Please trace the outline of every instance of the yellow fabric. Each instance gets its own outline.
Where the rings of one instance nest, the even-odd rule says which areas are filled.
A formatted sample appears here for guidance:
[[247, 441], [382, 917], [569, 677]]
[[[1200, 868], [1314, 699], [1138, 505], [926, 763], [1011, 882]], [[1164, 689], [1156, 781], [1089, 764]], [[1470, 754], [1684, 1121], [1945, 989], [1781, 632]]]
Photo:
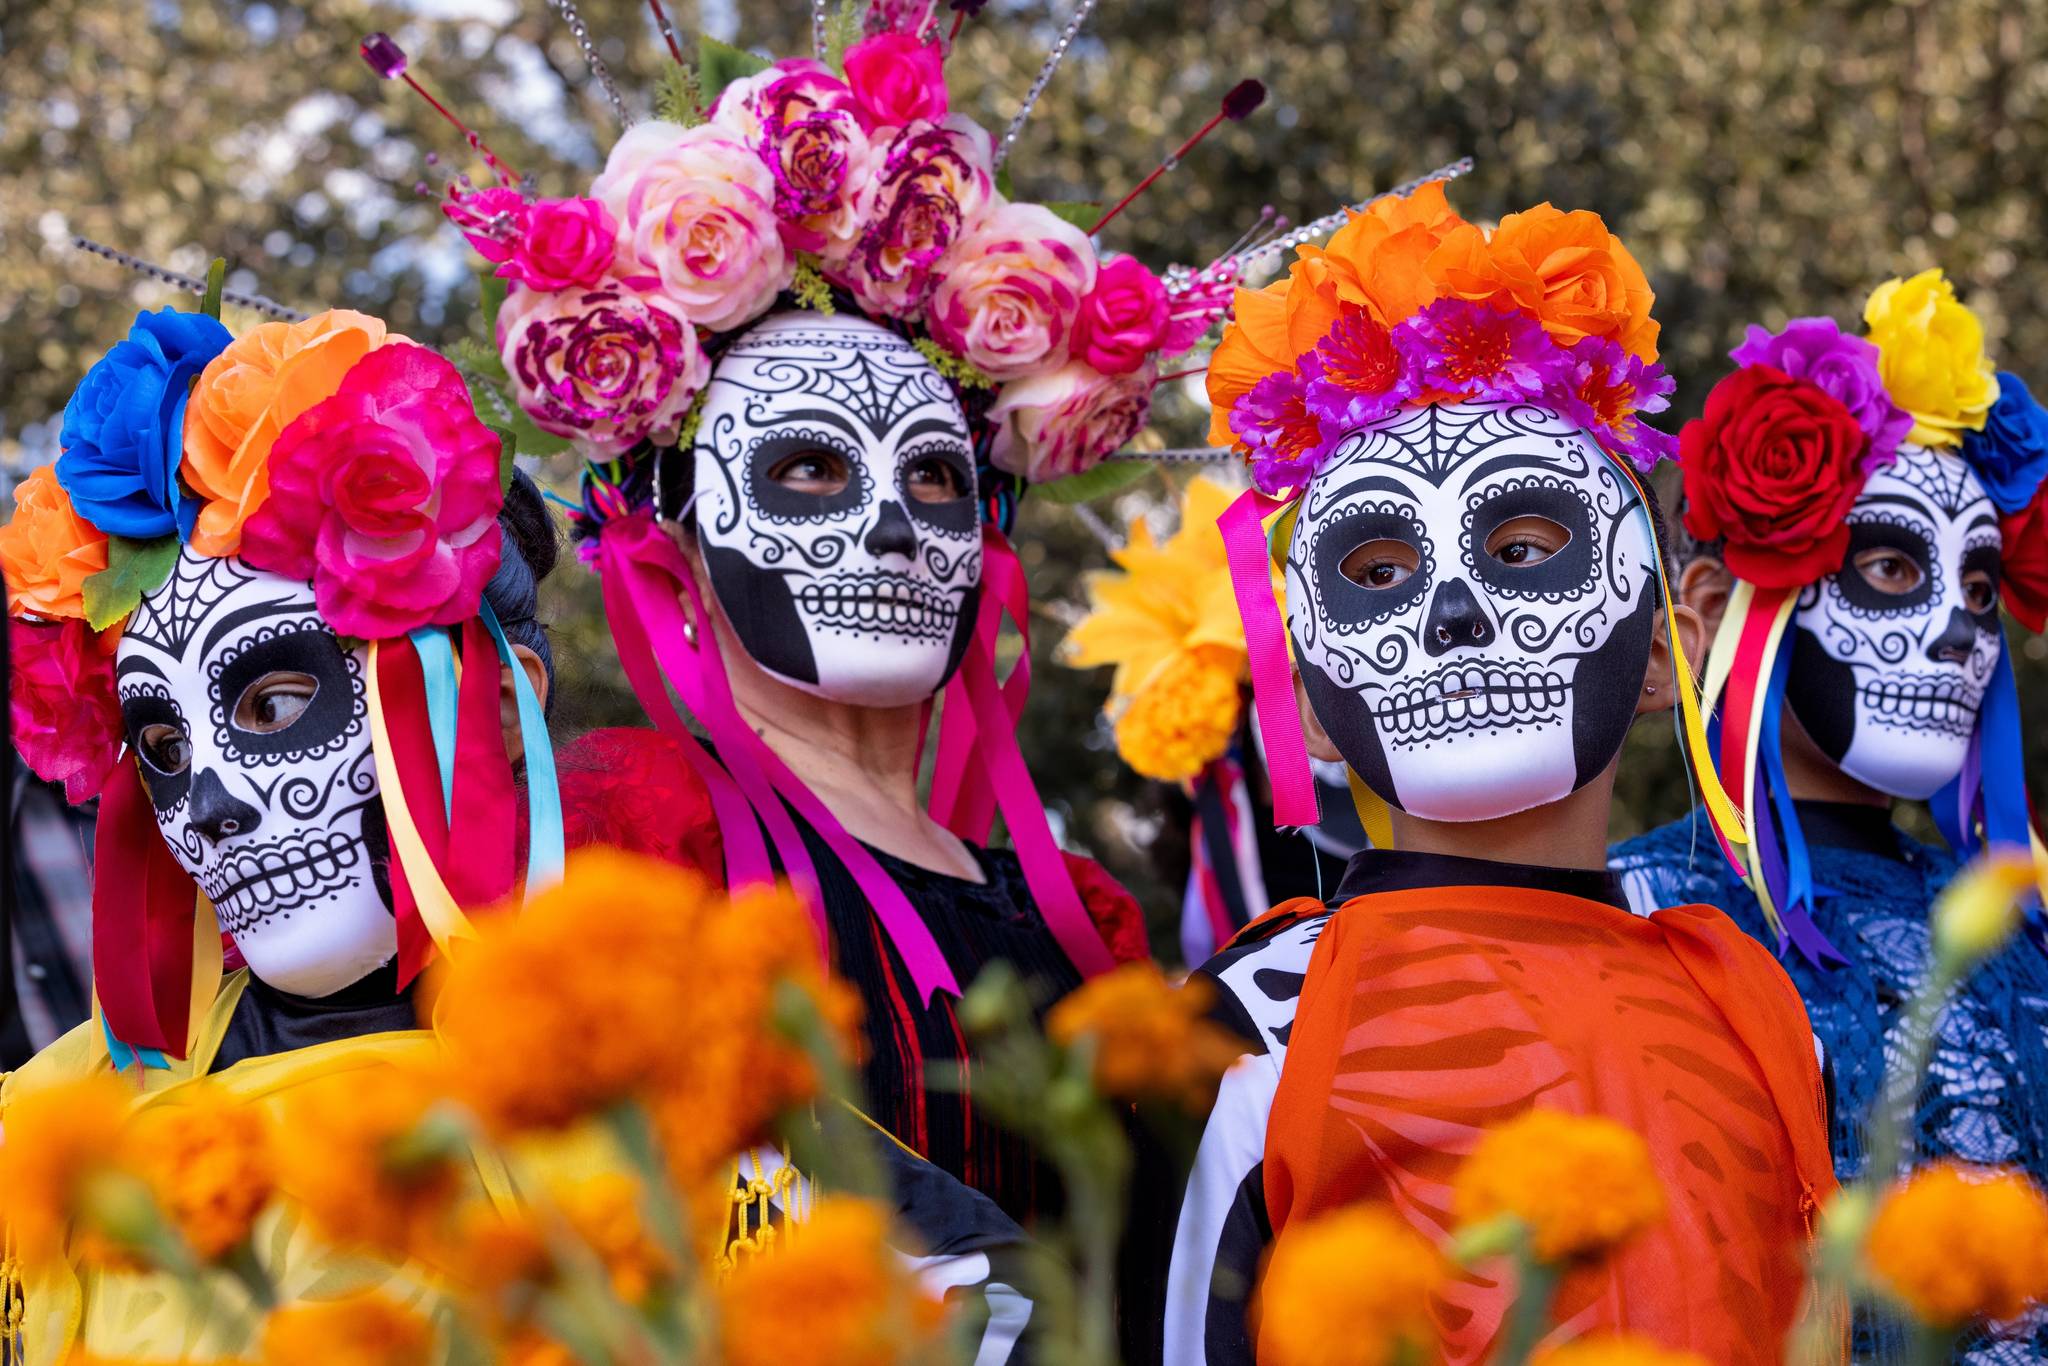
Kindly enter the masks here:
[[370, 642], [366, 692], [375, 766], [393, 853], [399, 859], [421, 919], [438, 948], [445, 951], [454, 940], [473, 937], [473, 927], [448, 890], [432, 860], [405, 801], [394, 758], [378, 680], [381, 642]]
[[1353, 803], [1364, 831], [1373, 848], [1391, 850], [1394, 846], [1390, 809], [1387, 802], [1372, 791], [1355, 772], [1347, 767], [1346, 776]]

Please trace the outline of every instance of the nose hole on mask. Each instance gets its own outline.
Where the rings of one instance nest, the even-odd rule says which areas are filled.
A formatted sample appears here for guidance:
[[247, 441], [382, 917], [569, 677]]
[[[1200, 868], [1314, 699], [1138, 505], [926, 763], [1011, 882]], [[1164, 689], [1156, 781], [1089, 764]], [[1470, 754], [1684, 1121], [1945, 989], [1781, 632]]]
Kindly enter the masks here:
[[901, 503], [886, 500], [880, 506], [874, 526], [868, 532], [863, 542], [864, 548], [878, 558], [891, 552], [908, 558], [914, 558], [918, 546], [915, 530]]
[[1484, 609], [1463, 579], [1453, 579], [1442, 584], [1435, 592], [1424, 627], [1424, 651], [1433, 658], [1456, 648], [1485, 646], [1493, 639], [1493, 629]]

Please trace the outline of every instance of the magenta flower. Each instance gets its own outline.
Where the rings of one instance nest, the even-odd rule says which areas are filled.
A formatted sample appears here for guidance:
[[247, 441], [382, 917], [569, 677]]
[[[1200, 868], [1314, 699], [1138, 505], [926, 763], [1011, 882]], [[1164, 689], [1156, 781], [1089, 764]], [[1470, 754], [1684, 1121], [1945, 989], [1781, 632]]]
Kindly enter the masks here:
[[956, 114], [941, 124], [914, 124], [875, 144], [865, 176], [875, 188], [867, 225], [842, 269], [831, 273], [835, 281], [849, 286], [865, 312], [901, 318], [916, 317], [939, 284], [936, 268], [952, 247], [974, 229], [995, 200], [990, 137], [979, 125]]
[[1304, 403], [1326, 432], [1340, 433], [1354, 430], [1394, 410], [1418, 392], [1415, 361], [1395, 344], [1392, 333], [1361, 309], [1348, 309], [1300, 363], [1300, 373], [1305, 385]]
[[612, 264], [616, 254], [617, 224], [603, 204], [593, 198], [539, 200], [528, 209], [523, 231], [513, 247], [511, 257], [495, 272], [501, 277], [517, 281], [532, 289], [559, 290], [598, 284]]
[[67, 801], [77, 805], [97, 795], [121, 755], [125, 734], [115, 687], [113, 654], [101, 648], [82, 617], [44, 623], [9, 617], [7, 624], [11, 652], [10, 697], [13, 744], [28, 767], [45, 781], [63, 784]]
[[909, 33], [895, 32], [871, 36], [851, 47], [845, 54], [844, 68], [865, 125], [871, 129], [942, 121], [948, 113], [948, 93], [943, 74], [943, 55], [936, 44], [925, 42]]
[[459, 228], [474, 250], [487, 261], [497, 264], [509, 261], [525, 232], [530, 205], [516, 188], [494, 187], [466, 192], [451, 191], [449, 199], [442, 205], [444, 214]]
[[1641, 414], [1665, 411], [1676, 385], [1659, 363], [1647, 364], [1610, 338], [1586, 337], [1572, 347], [1546, 401], [1596, 439], [1608, 453], [1630, 460], [1640, 472], [1648, 473], [1660, 460], [1676, 457], [1677, 439], [1641, 421]]
[[813, 252], [830, 268], [843, 262], [859, 236], [873, 192], [869, 181], [870, 141], [851, 90], [823, 64], [806, 60], [787, 60], [729, 86], [719, 99], [714, 120], [742, 130], [774, 180], [774, 207], [786, 245], [793, 250]]
[[1394, 330], [1395, 343], [1406, 360], [1419, 395], [1480, 402], [1525, 400], [1542, 397], [1565, 362], [1539, 320], [1517, 308], [1500, 309], [1487, 302], [1447, 298], [1434, 302]]
[[513, 380], [519, 404], [538, 426], [607, 455], [626, 451], [648, 435], [673, 433], [708, 377], [709, 365], [693, 328], [663, 296], [637, 294], [612, 283], [592, 291], [514, 291], [498, 316], [500, 357]]
[[1249, 451], [1255, 485], [1271, 496], [1280, 496], [1309, 482], [1328, 448], [1318, 418], [1306, 408], [1306, 387], [1299, 376], [1282, 370], [1265, 378], [1238, 399], [1229, 414], [1232, 431]]
[[1109, 375], [1127, 374], [1137, 370], [1160, 345], [1168, 326], [1167, 297], [1162, 282], [1135, 257], [1121, 256], [1099, 267], [1094, 287], [1083, 301], [1074, 322], [1072, 353], [1096, 370]]
[[1749, 326], [1744, 341], [1729, 354], [1738, 365], [1766, 364], [1796, 379], [1804, 379], [1843, 403], [1871, 439], [1863, 464], [1866, 473], [1891, 462], [1915, 423], [1912, 416], [1893, 402], [1881, 379], [1878, 346], [1864, 338], [1845, 334], [1831, 318], [1813, 317], [1792, 319], [1781, 332], [1774, 334], [1757, 324]]

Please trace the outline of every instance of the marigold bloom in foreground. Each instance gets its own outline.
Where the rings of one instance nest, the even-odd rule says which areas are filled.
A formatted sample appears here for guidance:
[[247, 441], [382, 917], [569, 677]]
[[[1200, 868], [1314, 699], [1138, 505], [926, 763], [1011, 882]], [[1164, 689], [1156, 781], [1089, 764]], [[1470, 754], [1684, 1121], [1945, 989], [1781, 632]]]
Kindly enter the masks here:
[[1380, 1366], [1393, 1360], [1403, 1343], [1421, 1350], [1434, 1341], [1429, 1308], [1431, 1295], [1444, 1280], [1448, 1269], [1438, 1250], [1388, 1208], [1362, 1204], [1299, 1223], [1282, 1234], [1269, 1259], [1258, 1300], [1260, 1360], [1274, 1366]]
[[32, 1092], [13, 1102], [6, 1110], [4, 1140], [0, 1140], [0, 1224], [23, 1259], [31, 1264], [46, 1263], [63, 1255], [65, 1238], [82, 1187], [94, 1174], [117, 1166], [122, 1130], [132, 1095], [112, 1075], [98, 1075]]
[[1178, 988], [1168, 982], [1156, 963], [1129, 963], [1093, 979], [1060, 1001], [1047, 1016], [1047, 1032], [1056, 1043], [1071, 1048], [1088, 1039], [1094, 1044], [1094, 1081], [1101, 1094], [1122, 1099], [1156, 1097], [1198, 1106], [1208, 1098], [1217, 1079], [1243, 1051], [1240, 1043], [1226, 1030], [1204, 1018], [1213, 992], [1206, 981], [1196, 980]]
[[402, 1257], [417, 1253], [459, 1192], [460, 1173], [456, 1162], [445, 1154], [410, 1154], [405, 1148], [445, 1092], [435, 1079], [414, 1070], [385, 1066], [328, 1076], [295, 1089], [282, 1122], [294, 1140], [278, 1147], [279, 1190], [300, 1205], [324, 1236], [341, 1246], [366, 1246]]
[[673, 1261], [649, 1233], [641, 1216], [641, 1188], [636, 1181], [620, 1172], [607, 1172], [554, 1190], [553, 1197], [565, 1220], [606, 1269], [613, 1295], [627, 1305], [640, 1305], [675, 1269]]
[[375, 1292], [362, 1292], [334, 1300], [293, 1304], [274, 1312], [265, 1325], [262, 1340], [263, 1366], [425, 1366], [434, 1359], [434, 1331], [424, 1317]]
[[1488, 1132], [1454, 1178], [1454, 1212], [1459, 1225], [1468, 1226], [1511, 1214], [1527, 1225], [1535, 1254], [1545, 1262], [1596, 1254], [1616, 1244], [1664, 1215], [1664, 1195], [1644, 1140], [1631, 1130], [1608, 1119], [1535, 1109]]
[[1865, 1248], [1871, 1271], [1924, 1322], [1939, 1327], [1958, 1327], [1975, 1320], [2007, 1320], [2048, 1296], [2048, 1199], [2021, 1173], [1941, 1163], [1917, 1171], [1887, 1193], [1873, 1221]]
[[1643, 1335], [1628, 1333], [1588, 1335], [1563, 1345], [1538, 1351], [1532, 1358], [1531, 1366], [1711, 1366], [1707, 1358], [1692, 1351], [1668, 1349]]
[[941, 1347], [944, 1304], [923, 1294], [886, 1241], [887, 1223], [882, 1207], [867, 1201], [842, 1197], [824, 1202], [772, 1255], [747, 1258], [715, 1292], [723, 1366], [888, 1366], [934, 1358]]
[[2026, 854], [1995, 854], [1977, 858], [1949, 883], [1937, 898], [1931, 915], [1933, 943], [1937, 956], [1956, 966], [1975, 963], [1999, 951], [2017, 929], [2023, 916], [2022, 901], [2045, 872]]
[[125, 1141], [135, 1168], [149, 1186], [162, 1210], [199, 1259], [216, 1262], [247, 1237], [255, 1220], [269, 1202], [276, 1182], [269, 1123], [262, 1112], [207, 1085], [188, 1088], [180, 1102], [159, 1104], [140, 1112]]
[[1115, 724], [1117, 752], [1136, 773], [1158, 781], [1180, 782], [1195, 778], [1207, 765], [1223, 755], [1236, 732], [1240, 709], [1241, 656], [1217, 646], [1177, 653], [1130, 699]]

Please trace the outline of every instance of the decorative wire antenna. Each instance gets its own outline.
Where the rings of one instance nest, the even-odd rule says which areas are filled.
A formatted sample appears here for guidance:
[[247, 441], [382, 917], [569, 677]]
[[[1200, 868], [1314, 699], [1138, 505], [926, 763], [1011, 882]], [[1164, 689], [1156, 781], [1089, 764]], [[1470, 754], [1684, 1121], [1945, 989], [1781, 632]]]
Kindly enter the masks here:
[[1240, 270], [1247, 272], [1276, 258], [1298, 245], [1333, 232], [1344, 225], [1352, 214], [1366, 210], [1372, 205], [1385, 199], [1407, 195], [1427, 184], [1456, 179], [1470, 172], [1474, 165], [1473, 157], [1466, 156], [1356, 204], [1304, 224], [1266, 241], [1236, 258]]
[[[106, 259], [132, 272], [173, 285], [188, 292], [202, 296], [207, 293], [206, 281], [165, 268], [79, 235], [74, 235], [70, 242], [74, 248]], [[220, 295], [223, 300], [283, 321], [294, 322], [304, 320], [309, 314], [278, 303], [266, 297], [224, 288]]]
[[1123, 450], [1105, 458], [1111, 461], [1170, 464], [1210, 464], [1234, 461], [1240, 458], [1231, 448], [1198, 448], [1179, 448], [1151, 451]]
[[550, 5], [567, 24], [581, 52], [592, 75], [596, 79], [622, 126], [631, 127], [636, 120], [628, 110], [607, 66], [598, 53], [587, 26], [572, 0], [549, 0]]
[[1078, 33], [1095, 6], [1097, 0], [1079, 0], [1076, 9], [1057, 37], [1035, 80], [1027, 91], [1020, 107], [1003, 134], [994, 151], [993, 168], [1001, 168], [1038, 100], [1045, 90]]
[[814, 58], [819, 61], [826, 61], [828, 49], [827, 23], [830, 0], [811, 0], [811, 22], [814, 53]]

